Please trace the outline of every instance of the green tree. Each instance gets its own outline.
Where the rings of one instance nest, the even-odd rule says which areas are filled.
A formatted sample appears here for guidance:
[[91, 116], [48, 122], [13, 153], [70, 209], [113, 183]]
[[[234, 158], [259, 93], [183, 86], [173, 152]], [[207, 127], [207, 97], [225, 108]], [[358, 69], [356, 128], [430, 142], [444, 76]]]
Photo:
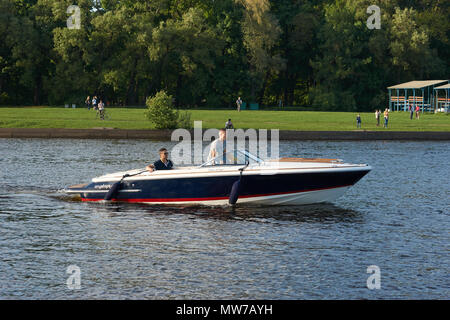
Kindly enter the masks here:
[[391, 27], [390, 50], [392, 58], [392, 63], [397, 73], [397, 79], [404, 81], [414, 78], [425, 79], [429, 78], [433, 74], [437, 74], [443, 66], [442, 62], [430, 48], [428, 29], [424, 26], [418, 26], [417, 22], [418, 16], [417, 11], [411, 8], [401, 9], [397, 7], [391, 21]]
[[314, 84], [313, 72], [310, 62], [317, 53], [316, 38], [322, 17], [321, 6], [317, 1], [300, 1], [280, 0], [273, 3], [273, 11], [279, 21], [282, 32], [279, 43], [276, 50], [286, 61], [286, 67], [277, 75], [273, 76], [270, 80], [269, 91], [269, 96], [265, 98], [269, 104], [277, 104], [281, 98], [283, 105], [287, 106], [292, 105], [310, 105], [308, 98], [309, 88]]
[[159, 91], [156, 95], [147, 99], [146, 104], [148, 108], [146, 115], [149, 120], [154, 124], [156, 129], [172, 129], [177, 127], [178, 114], [173, 108], [173, 103], [172, 105], [173, 96], [169, 95], [164, 91]]
[[2, 0], [0, 3], [0, 32], [2, 40], [0, 46], [0, 64], [2, 68], [0, 78], [0, 92], [6, 103], [10, 102], [18, 104], [26, 104], [33, 103], [37, 105], [43, 102], [45, 95], [43, 88], [44, 79], [49, 73], [52, 66], [48, 54], [51, 50], [53, 46], [51, 31], [51, 26], [41, 19], [39, 15], [39, 1], [14, 0]]
[[273, 73], [277, 73], [285, 67], [285, 61], [280, 55], [273, 51], [273, 49], [279, 40], [280, 35], [282, 31], [275, 16], [270, 13], [270, 4], [268, 0], [241, 0], [244, 10], [244, 18], [242, 22], [243, 43], [248, 53], [248, 62], [250, 66], [251, 86], [251, 91], [250, 96], [252, 101], [262, 102], [265, 91], [269, 78]]
[[190, 8], [179, 20], [171, 19], [161, 22], [159, 26], [154, 29], [152, 36], [152, 43], [149, 49], [150, 58], [157, 64], [157, 75], [159, 78], [160, 87], [170, 92], [174, 93], [176, 106], [185, 105], [196, 105], [207, 96], [208, 89], [209, 78], [214, 76], [215, 62], [216, 57], [219, 55], [224, 44], [218, 35], [215, 28], [207, 25], [205, 17], [205, 12], [199, 8]]

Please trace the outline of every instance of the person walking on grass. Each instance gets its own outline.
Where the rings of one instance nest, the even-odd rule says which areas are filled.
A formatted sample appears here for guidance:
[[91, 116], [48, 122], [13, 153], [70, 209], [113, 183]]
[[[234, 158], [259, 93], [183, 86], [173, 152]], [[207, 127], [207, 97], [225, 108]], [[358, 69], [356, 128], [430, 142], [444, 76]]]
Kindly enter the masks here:
[[417, 105], [415, 111], [416, 115], [416, 119], [420, 119], [420, 107], [418, 106]]
[[357, 128], [361, 128], [361, 118], [360, 114], [357, 114], [356, 120], [357, 124]]
[[388, 109], [386, 108], [384, 112], [384, 128], [387, 128], [388, 127], [389, 113]]
[[88, 95], [85, 101], [85, 104], [88, 110], [90, 110], [91, 103], [90, 99], [90, 95], [89, 97]]
[[98, 104], [98, 113], [100, 117], [101, 120], [104, 120], [105, 116], [104, 104], [102, 100], [100, 100], [100, 102]]
[[237, 107], [237, 111], [240, 112], [240, 109], [243, 102], [242, 101], [240, 97], [238, 97], [238, 99], [236, 101]]
[[97, 107], [97, 96], [94, 96], [92, 100], [93, 111], [94, 110], [98, 110]]
[[375, 117], [377, 122], [376, 126], [378, 127], [380, 123], [380, 117], [381, 111], [377, 109], [376, 111], [375, 109]]

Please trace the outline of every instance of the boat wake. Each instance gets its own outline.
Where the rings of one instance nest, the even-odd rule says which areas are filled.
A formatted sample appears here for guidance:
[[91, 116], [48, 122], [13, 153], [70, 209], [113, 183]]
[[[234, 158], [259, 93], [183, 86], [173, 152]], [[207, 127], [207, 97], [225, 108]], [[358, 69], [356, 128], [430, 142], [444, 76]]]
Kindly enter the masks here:
[[81, 197], [74, 195], [69, 195], [62, 190], [64, 189], [55, 189], [38, 186], [30, 186], [22, 187], [24, 186], [6, 185], [2, 185], [3, 197], [9, 197], [7, 198], [13, 197], [17, 195], [32, 195], [45, 197], [59, 200], [64, 201], [81, 201]]

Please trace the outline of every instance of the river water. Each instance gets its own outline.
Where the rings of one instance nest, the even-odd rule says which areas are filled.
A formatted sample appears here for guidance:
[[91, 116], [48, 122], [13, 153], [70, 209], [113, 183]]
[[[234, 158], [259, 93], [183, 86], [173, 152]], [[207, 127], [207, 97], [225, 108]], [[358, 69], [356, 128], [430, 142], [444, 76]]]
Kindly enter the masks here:
[[[300, 141], [280, 142], [280, 156], [340, 158], [350, 162], [370, 164], [374, 169], [334, 204], [278, 207], [176, 207], [123, 204], [85, 203], [71, 200], [57, 192], [65, 186], [88, 181], [93, 177], [110, 172], [142, 167], [156, 158], [156, 150], [174, 143], [134, 140], [0, 139], [0, 299], [331, 299], [449, 299], [449, 288], [450, 142], [354, 142]], [[80, 289], [69, 289], [67, 268], [74, 265], [80, 269]], [[367, 272], [368, 266], [378, 266], [379, 278], [380, 289], [368, 289], [367, 280], [373, 274]]]

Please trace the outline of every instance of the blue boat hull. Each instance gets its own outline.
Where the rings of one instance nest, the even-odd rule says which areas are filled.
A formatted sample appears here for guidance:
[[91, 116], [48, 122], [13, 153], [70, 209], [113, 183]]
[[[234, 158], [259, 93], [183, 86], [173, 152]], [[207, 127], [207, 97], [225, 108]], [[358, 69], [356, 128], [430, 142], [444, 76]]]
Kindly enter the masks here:
[[[210, 177], [186, 177], [171, 179], [125, 180], [120, 183], [119, 190], [111, 200], [116, 201], [152, 203], [227, 203], [233, 184], [240, 178], [236, 176], [212, 176]], [[325, 191], [329, 193], [331, 189], [344, 190], [358, 182], [370, 169], [361, 169], [353, 171], [315, 172], [276, 174], [272, 175], [247, 174], [242, 177], [239, 193], [239, 202], [263, 199], [288, 197], [292, 195], [297, 195]], [[73, 191], [77, 191], [83, 201], [99, 201], [103, 200], [110, 187], [117, 181], [92, 183], [81, 188], [71, 187]], [[316, 195], [310, 202], [319, 202]], [[308, 199], [303, 197], [302, 203], [308, 203]]]

